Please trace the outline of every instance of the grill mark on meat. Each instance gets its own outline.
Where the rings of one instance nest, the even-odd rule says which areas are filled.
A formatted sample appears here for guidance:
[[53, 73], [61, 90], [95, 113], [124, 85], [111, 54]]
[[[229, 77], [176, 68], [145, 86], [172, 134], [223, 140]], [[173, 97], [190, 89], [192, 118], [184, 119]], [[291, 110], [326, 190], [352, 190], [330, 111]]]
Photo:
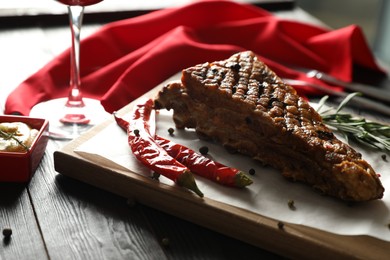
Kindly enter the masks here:
[[349, 146], [343, 143], [334, 136], [330, 129], [326, 127], [318, 113], [303, 99], [297, 95], [296, 90], [286, 84], [251, 52], [241, 52], [226, 60], [201, 64], [185, 69], [182, 76], [182, 84], [178, 83], [171, 84], [163, 88], [156, 100], [160, 107], [173, 108], [175, 124], [179, 127], [193, 127], [203, 137], [213, 139], [228, 148], [245, 154], [281, 170], [286, 178], [305, 182], [326, 194], [346, 200], [363, 201], [381, 198], [384, 190], [375, 172], [367, 162], [361, 159], [361, 155]]

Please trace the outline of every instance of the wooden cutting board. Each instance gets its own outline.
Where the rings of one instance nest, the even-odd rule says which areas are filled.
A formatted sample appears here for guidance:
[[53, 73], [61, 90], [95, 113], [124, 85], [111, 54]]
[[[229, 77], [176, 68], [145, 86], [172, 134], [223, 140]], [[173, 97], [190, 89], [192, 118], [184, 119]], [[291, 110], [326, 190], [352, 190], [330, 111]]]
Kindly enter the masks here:
[[[55, 170], [62, 174], [116, 194], [137, 202], [165, 212], [210, 229], [287, 257], [303, 259], [319, 258], [324, 259], [334, 258], [347, 259], [388, 259], [390, 248], [390, 243], [374, 238], [366, 236], [343, 236], [300, 225], [286, 223], [281, 227], [281, 222], [234, 206], [219, 202], [207, 197], [201, 198], [177, 186], [164, 184], [139, 174], [100, 165], [93, 161], [88, 160], [76, 154], [74, 150], [111, 124], [115, 119], [110, 119], [94, 127], [90, 131], [69, 143], [60, 150], [54, 153], [54, 162]], [[136, 101], [118, 111], [119, 116], [130, 112]], [[154, 97], [161, 87], [158, 86], [140, 98]]]

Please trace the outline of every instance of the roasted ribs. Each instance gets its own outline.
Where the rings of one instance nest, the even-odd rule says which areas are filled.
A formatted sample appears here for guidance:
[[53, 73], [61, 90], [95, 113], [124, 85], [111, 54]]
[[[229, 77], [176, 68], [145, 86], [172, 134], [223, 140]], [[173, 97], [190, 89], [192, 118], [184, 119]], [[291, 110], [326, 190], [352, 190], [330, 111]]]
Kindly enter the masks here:
[[286, 178], [306, 183], [325, 194], [349, 201], [366, 201], [382, 198], [384, 189], [375, 171], [366, 161], [362, 159], [360, 154], [348, 145], [339, 140], [323, 122], [320, 115], [310, 106], [308, 102], [297, 94], [294, 88], [283, 83], [283, 81], [251, 52], [247, 51], [236, 54], [225, 60], [197, 65], [183, 70], [181, 82], [174, 82], [169, 84], [162, 89], [155, 100], [155, 105], [157, 109], [165, 108], [174, 110], [173, 118], [177, 128], [195, 128], [198, 135], [202, 138], [209, 138], [220, 143], [228, 149], [248, 155], [263, 163], [279, 169]]

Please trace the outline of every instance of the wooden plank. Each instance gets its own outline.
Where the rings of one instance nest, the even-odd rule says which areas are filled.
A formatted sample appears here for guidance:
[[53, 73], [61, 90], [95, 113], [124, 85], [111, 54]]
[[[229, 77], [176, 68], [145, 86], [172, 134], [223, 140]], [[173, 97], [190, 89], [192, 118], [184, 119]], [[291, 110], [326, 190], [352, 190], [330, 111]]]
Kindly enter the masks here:
[[[229, 205], [215, 201], [209, 198], [200, 199], [177, 186], [170, 186], [162, 184], [140, 175], [97, 165], [96, 163], [87, 160], [74, 153], [74, 149], [101, 131], [114, 120], [111, 119], [96, 127], [85, 135], [73, 141], [54, 154], [55, 167], [58, 172], [127, 198], [131, 198], [141, 203], [210, 229], [276, 253], [295, 258], [311, 258], [319, 256], [326, 257], [338, 257], [346, 259], [358, 256], [364, 258], [371, 258], [375, 255], [376, 259], [386, 259], [390, 248], [390, 243], [369, 237], [359, 236], [343, 236], [298, 225], [286, 224], [282, 230], [278, 226], [278, 221]], [[119, 114], [125, 114], [131, 109], [136, 101], [119, 111]], [[151, 98], [159, 89], [158, 87], [144, 95]]]
[[157, 237], [162, 241], [165, 237], [169, 242], [166, 252], [169, 259], [184, 259], [190, 256], [194, 259], [281, 259], [280, 253], [275, 254], [233, 238], [211, 231], [211, 230], [174, 216], [170, 214], [165, 214], [162, 212], [149, 207], [144, 207], [144, 214], [148, 217]]
[[38, 224], [35, 218], [34, 209], [30, 203], [27, 185], [22, 184], [0, 183], [0, 232], [5, 228], [12, 228], [12, 234], [10, 239], [3, 238], [3, 235], [0, 233], [1, 240], [0, 247], [0, 259], [48, 259], [48, 256], [46, 252], [44, 242], [41, 235]]
[[53, 152], [61, 147], [64, 143], [51, 141], [47, 149], [47, 155], [41, 163], [42, 167], [38, 171], [31, 182], [30, 189], [31, 197], [42, 232], [48, 253], [51, 259], [61, 259], [65, 256], [74, 259], [140, 259], [146, 256], [157, 259], [165, 259], [165, 255], [159, 243], [150, 230], [149, 224], [138, 207], [128, 208], [125, 199], [83, 183], [75, 181], [62, 175], [58, 176], [53, 167]]

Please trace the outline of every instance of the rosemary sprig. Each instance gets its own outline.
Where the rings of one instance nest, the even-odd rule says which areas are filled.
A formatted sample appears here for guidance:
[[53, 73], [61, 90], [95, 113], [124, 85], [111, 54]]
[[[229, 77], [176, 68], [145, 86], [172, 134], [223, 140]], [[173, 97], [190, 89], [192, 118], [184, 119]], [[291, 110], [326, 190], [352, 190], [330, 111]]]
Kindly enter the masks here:
[[16, 134], [14, 133], [9, 133], [4, 131], [0, 129], [0, 137], [6, 140], [10, 140], [10, 139], [14, 140], [27, 151], [30, 149], [14, 135]]
[[321, 112], [325, 103], [329, 96], [324, 96], [320, 101], [317, 110], [320, 114], [325, 124], [343, 134], [347, 141], [350, 139], [367, 146], [377, 149], [390, 151], [390, 126], [376, 122], [367, 121], [366, 119], [356, 117], [350, 114], [340, 112], [347, 103], [355, 96], [361, 93], [351, 93], [343, 100], [336, 110], [336, 112], [331, 112], [331, 108]]

